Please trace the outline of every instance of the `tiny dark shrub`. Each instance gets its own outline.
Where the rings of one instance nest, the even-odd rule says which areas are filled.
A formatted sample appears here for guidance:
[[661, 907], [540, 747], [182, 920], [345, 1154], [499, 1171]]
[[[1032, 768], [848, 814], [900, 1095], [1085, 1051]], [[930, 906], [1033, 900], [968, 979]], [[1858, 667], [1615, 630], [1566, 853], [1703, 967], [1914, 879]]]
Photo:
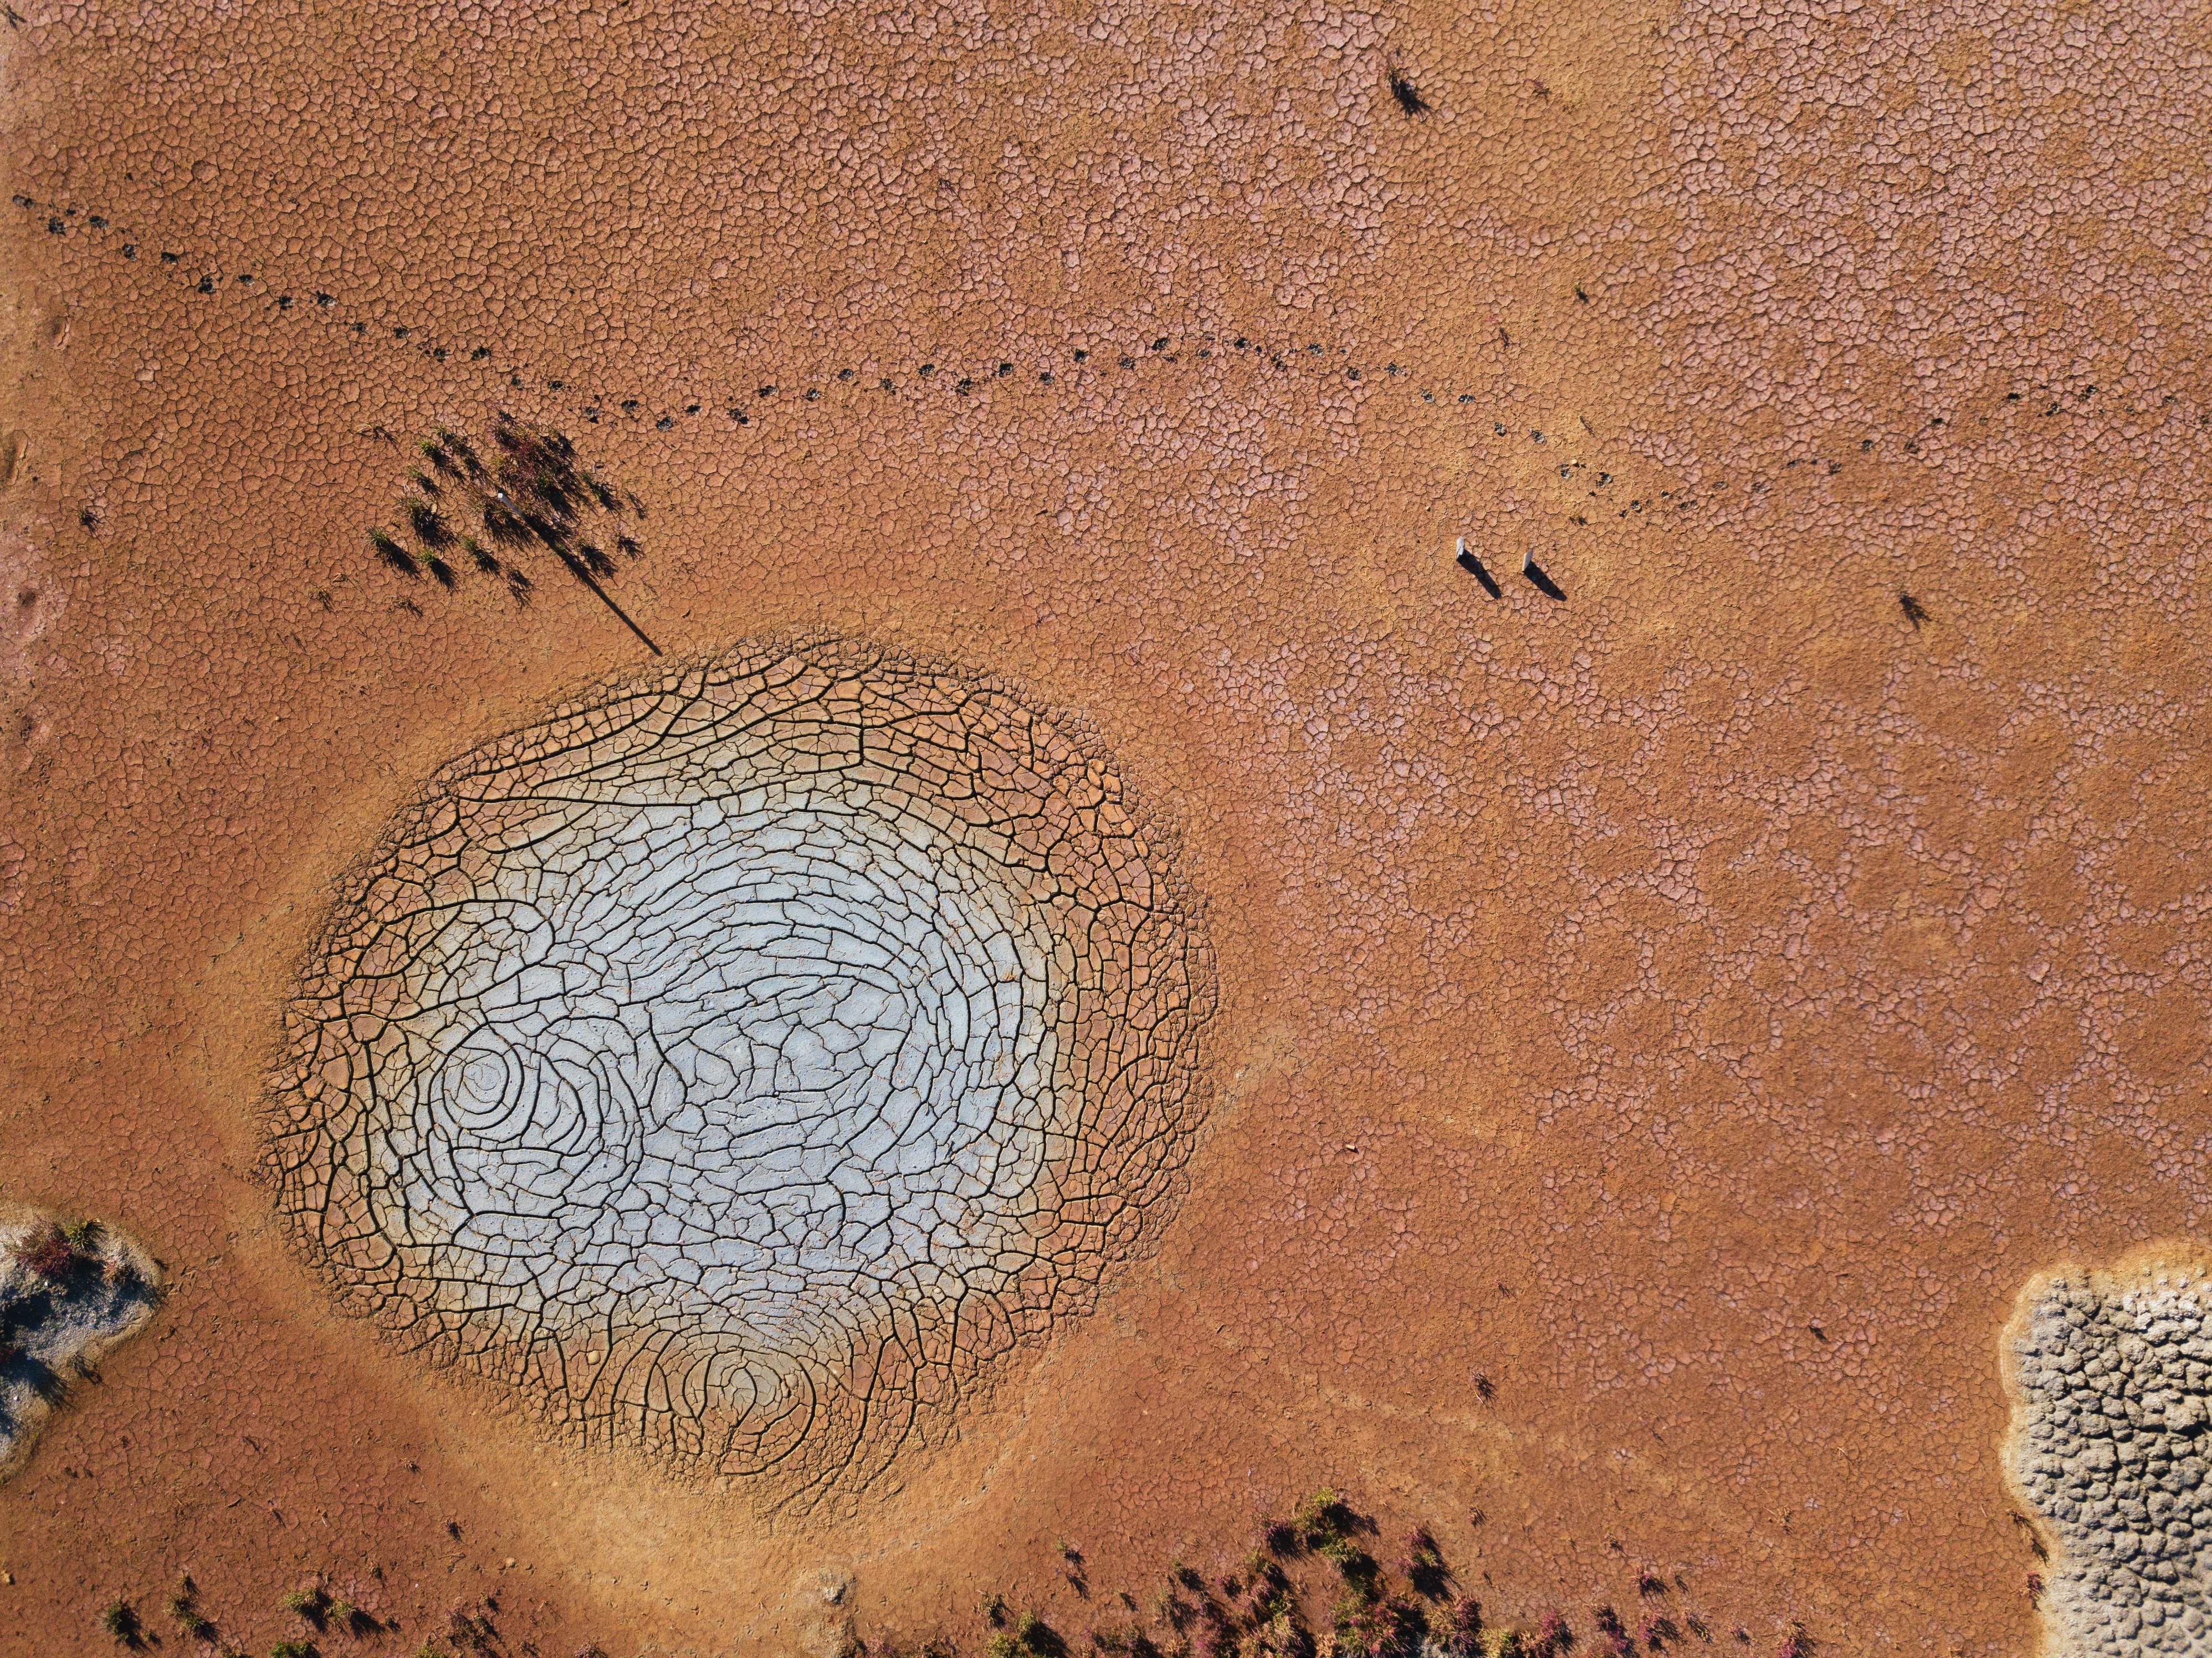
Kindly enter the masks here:
[[101, 1612], [100, 1621], [104, 1631], [118, 1644], [135, 1647], [139, 1643], [141, 1635], [139, 1620], [134, 1609], [125, 1601], [119, 1599], [110, 1603]]
[[425, 546], [435, 550], [451, 544], [456, 538], [436, 507], [428, 501], [412, 499], [404, 503], [404, 510], [415, 533]]
[[402, 547], [390, 536], [380, 529], [372, 529], [368, 535], [373, 548], [381, 561], [392, 568], [411, 576], [420, 574], [414, 556]]
[[66, 1274], [76, 1257], [65, 1231], [59, 1226], [49, 1223], [34, 1230], [17, 1248], [17, 1260], [28, 1270], [47, 1278], [58, 1278]]
[[1470, 1597], [1462, 1597], [1445, 1610], [1436, 1631], [1437, 1642], [1447, 1658], [1480, 1658], [1483, 1630], [1480, 1605]]

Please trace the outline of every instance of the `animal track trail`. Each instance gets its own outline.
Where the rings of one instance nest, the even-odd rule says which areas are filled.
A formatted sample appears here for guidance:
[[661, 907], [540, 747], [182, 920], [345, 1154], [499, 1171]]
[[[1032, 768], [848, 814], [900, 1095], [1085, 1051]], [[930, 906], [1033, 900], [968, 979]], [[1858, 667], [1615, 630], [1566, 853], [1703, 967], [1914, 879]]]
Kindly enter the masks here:
[[[888, 374], [866, 372], [851, 363], [732, 364], [714, 383], [659, 387], [585, 386], [507, 358], [490, 343], [434, 337], [419, 320], [366, 316], [338, 293], [270, 276], [249, 258], [157, 246], [103, 212], [16, 191], [12, 201], [34, 228], [33, 243], [78, 240], [106, 256], [169, 271], [179, 301], [251, 305], [270, 322], [313, 319], [367, 346], [397, 349], [485, 380], [480, 392], [494, 400], [526, 392], [582, 426], [623, 425], [676, 442], [719, 427], [724, 440], [762, 434], [807, 415], [866, 418], [890, 404], [905, 410], [1003, 403], [1013, 393], [1066, 395], [1118, 387], [1162, 392], [1194, 374], [1242, 370], [1253, 389], [1272, 381], [1319, 393], [1388, 398], [1401, 413], [1444, 421], [1469, 447], [1556, 471], [1567, 496], [1523, 524], [1495, 528], [1492, 538], [1516, 544], [1498, 555], [1508, 562], [1531, 533], [1552, 539], [1609, 521], [1642, 534], [1734, 519], [1778, 504], [1778, 489], [1816, 504], [1807, 488], [1873, 467], [1975, 475], [2001, 464], [1972, 447], [2000, 433], [1967, 434], [1966, 419], [2021, 436], [2051, 421], [2136, 419], [2138, 410], [2091, 410], [2098, 386], [2040, 382], [1988, 398], [1985, 408], [1926, 411], [1894, 432], [1832, 436], [1767, 471], [1687, 486], [1668, 468], [1586, 431], [1581, 438], [1524, 424], [1514, 411], [1490, 406], [1498, 388], [1464, 389], [1445, 375], [1357, 344], [1299, 339], [1287, 315], [1230, 328], [1188, 327], [1168, 335], [1131, 326], [1107, 337], [1066, 341], [1050, 356], [993, 355], [966, 361], [921, 356]], [[2162, 412], [2181, 399], [2170, 393], [2155, 401]]]

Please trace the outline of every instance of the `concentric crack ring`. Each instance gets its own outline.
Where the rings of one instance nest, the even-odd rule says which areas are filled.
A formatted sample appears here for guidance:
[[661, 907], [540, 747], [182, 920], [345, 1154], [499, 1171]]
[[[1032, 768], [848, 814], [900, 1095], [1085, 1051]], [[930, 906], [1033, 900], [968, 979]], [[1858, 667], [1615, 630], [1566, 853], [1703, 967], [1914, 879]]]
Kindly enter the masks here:
[[512, 1385], [557, 1422], [725, 1475], [779, 1470], [805, 1485], [870, 1470], [1007, 1347], [1088, 1304], [1104, 1271], [1140, 1247], [1165, 1216], [1200, 1119], [1200, 1037], [1212, 1000], [1208, 956], [1157, 846], [1095, 744], [1005, 691], [956, 673], [833, 643], [747, 652], [606, 692], [455, 762], [402, 817], [338, 904], [292, 1008], [272, 1145], [286, 1214], [345, 1299], [413, 1344]]

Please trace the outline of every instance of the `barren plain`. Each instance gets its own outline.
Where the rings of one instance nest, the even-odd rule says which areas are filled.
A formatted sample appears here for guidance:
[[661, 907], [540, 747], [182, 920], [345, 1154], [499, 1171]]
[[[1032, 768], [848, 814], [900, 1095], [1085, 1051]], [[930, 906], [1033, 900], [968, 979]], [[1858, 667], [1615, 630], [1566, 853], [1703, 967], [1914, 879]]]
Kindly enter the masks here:
[[[185, 1612], [243, 1650], [766, 1653], [1130, 1643], [1288, 1656], [1219, 1610], [1262, 1528], [1325, 1486], [1389, 1536], [1431, 1533], [1383, 1573], [1532, 1632], [1558, 1607], [1581, 1650], [2074, 1652], [2087, 1593], [2014, 1413], [2066, 1391], [2002, 1343], [2043, 1284], [2077, 1285], [2083, 1333], [2130, 1251], [2193, 1260], [2212, 1218], [2207, 604], [2212, 39], [2202, 7], [1782, 0], [1256, 9], [1224, 4], [186, 3], [15, 0], [0, 31], [5, 380], [0, 380], [0, 1199], [109, 1224], [160, 1262], [161, 1306], [63, 1403], [0, 1496], [0, 1651], [109, 1650], [110, 1635], [194, 1651]], [[797, 659], [937, 675], [921, 770], [866, 774], [866, 712], [779, 750], [766, 797], [592, 795], [639, 892], [672, 891], [655, 835], [799, 858], [796, 889], [730, 898], [819, 911], [780, 1023], [708, 999], [685, 1031], [738, 1029], [774, 1062], [556, 1060], [516, 1011], [497, 1056], [420, 1024], [435, 976], [410, 957], [334, 1029], [414, 1090], [426, 1138], [365, 1106], [311, 1165], [287, 1157], [299, 1005], [374, 867], [411, 833], [508, 898], [507, 868], [437, 810], [457, 763], [656, 677]], [[803, 1384], [870, 1407], [879, 1376], [914, 1412], [884, 1455], [819, 1481], [579, 1422], [726, 1424]], [[1152, 957], [1121, 943], [1169, 894], [1189, 979], [1167, 1151], [1126, 1180], [1119, 1041]], [[610, 1100], [634, 1110], [652, 1212], [568, 1257], [541, 1226]], [[549, 1398], [597, 1398], [526, 1333], [645, 1304], [680, 1324], [616, 1409], [548, 1413]], [[698, 1151], [694, 1094], [744, 1074], [819, 1206], [782, 1208]], [[704, 1303], [863, 1334], [839, 1367], [770, 1341], [740, 1382], [697, 1321]], [[928, 1169], [809, 1139], [808, 1092], [924, 1126]], [[664, 1004], [572, 978], [544, 991], [645, 1054]], [[578, 922], [602, 890], [576, 875], [575, 973], [662, 958]], [[438, 1283], [436, 1340], [353, 1288]], [[534, 1193], [497, 1240], [453, 1206], [493, 1187]], [[869, 980], [900, 927], [943, 971]], [[307, 1211], [364, 1217], [334, 1252], [301, 1233]], [[543, 1060], [554, 1114], [500, 1118]], [[2172, 1385], [2203, 1388], [2171, 1317]]]

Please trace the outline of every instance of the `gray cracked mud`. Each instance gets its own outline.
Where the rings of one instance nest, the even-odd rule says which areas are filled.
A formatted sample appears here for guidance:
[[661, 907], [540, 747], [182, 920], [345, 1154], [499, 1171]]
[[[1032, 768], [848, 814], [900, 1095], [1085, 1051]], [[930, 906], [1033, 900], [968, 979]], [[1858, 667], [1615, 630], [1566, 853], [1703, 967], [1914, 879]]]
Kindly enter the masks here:
[[410, 1345], [489, 1377], [586, 1440], [621, 1440], [718, 1475], [781, 1473], [807, 1486], [872, 1468], [1007, 1349], [1088, 1305], [1106, 1271], [1143, 1245], [1168, 1213], [1200, 1117], [1200, 1038], [1211, 1003], [1208, 957], [1164, 856], [1094, 742], [990, 684], [858, 647], [830, 644], [745, 652], [597, 695], [449, 766], [349, 882], [289, 1014], [289, 1060], [277, 1077], [271, 1148], [295, 1235], [344, 1298]]
[[136, 1242], [111, 1227], [95, 1224], [70, 1231], [58, 1216], [21, 1206], [0, 1206], [0, 1481], [4, 1481], [29, 1459], [52, 1412], [107, 1351], [137, 1331], [161, 1303], [162, 1276], [158, 1266]]
[[2153, 1262], [2112, 1274], [2067, 1267], [2032, 1284], [2009, 1338], [2015, 1409], [2009, 1451], [2012, 1477], [2058, 1542], [2044, 1604], [2049, 1651], [2072, 1655], [2212, 1654], [2212, 1517], [2205, 1514], [2212, 1431], [2212, 1283], [2200, 1268]]

